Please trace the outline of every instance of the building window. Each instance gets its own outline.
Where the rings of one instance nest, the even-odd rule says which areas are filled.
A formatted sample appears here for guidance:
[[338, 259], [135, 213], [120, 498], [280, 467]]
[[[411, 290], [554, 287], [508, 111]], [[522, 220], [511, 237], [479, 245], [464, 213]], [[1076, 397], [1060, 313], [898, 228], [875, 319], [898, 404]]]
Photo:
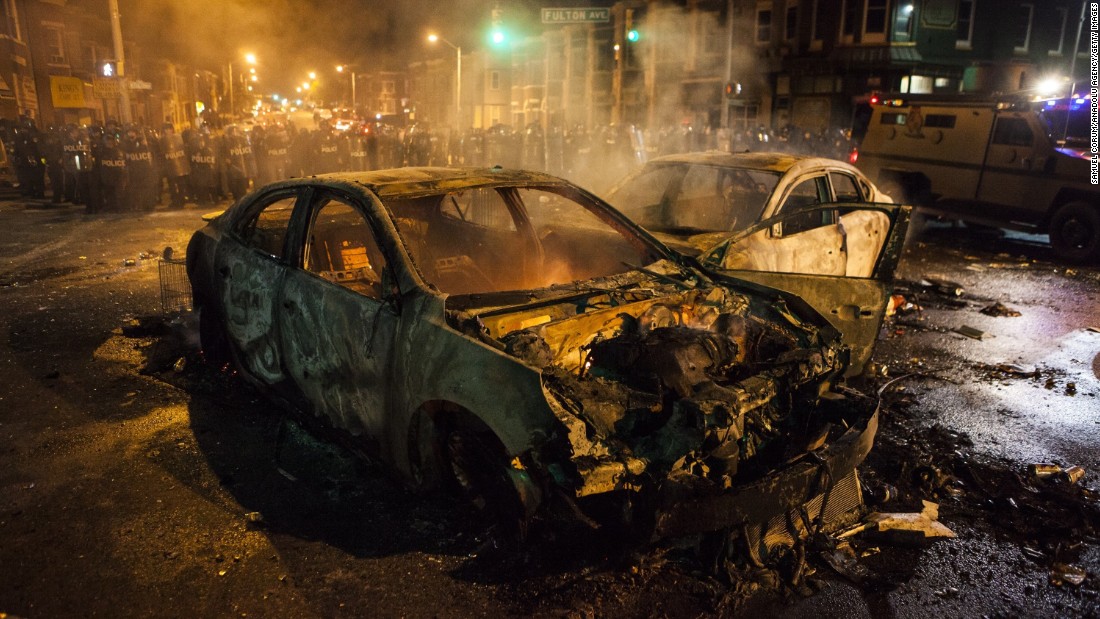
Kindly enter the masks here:
[[4, 34], [6, 34], [16, 41], [21, 41], [21, 35], [17, 10], [13, 0], [0, 0], [0, 13], [2, 13], [1, 19], [3, 19]]
[[495, 91], [500, 89], [500, 71], [490, 71], [490, 89]]
[[887, 21], [887, 10], [888, 0], [865, 0], [864, 10], [863, 37], [863, 41], [868, 42], [879, 42], [885, 40], [885, 36]]
[[387, 94], [391, 94], [395, 93], [395, 82], [388, 80], [382, 82], [382, 93]]
[[759, 124], [758, 119], [759, 102], [744, 102], [743, 104], [737, 105], [731, 105], [729, 109], [729, 125], [731, 129], [742, 131], [752, 129], [756, 129]]
[[725, 46], [726, 42], [725, 31], [718, 26], [716, 22], [706, 21], [703, 27], [703, 54], [711, 56], [719, 55], [725, 52]]
[[1028, 4], [1022, 4], [1017, 7], [1011, 27], [1011, 31], [1013, 36], [1013, 51], [1017, 53], [1027, 53], [1029, 47], [1034, 5]]
[[822, 38], [820, 25], [826, 8], [824, 0], [814, 0], [812, 11], [811, 34], [811, 49], [820, 49]]
[[971, 49], [973, 36], [973, 26], [975, 11], [976, 0], [959, 0], [958, 6], [957, 21], [956, 49]]
[[66, 60], [65, 54], [64, 37], [64, 31], [63, 26], [43, 23], [43, 28], [45, 44], [49, 64], [65, 64]]
[[891, 42], [909, 42], [914, 40], [913, 35], [913, 30], [915, 19], [915, 0], [901, 0], [895, 8], [895, 12], [891, 37]]
[[851, 43], [854, 39], [859, 7], [857, 4], [860, 0], [844, 0], [842, 8], [841, 31], [841, 42], [846, 43]]
[[755, 41], [759, 44], [765, 44], [770, 42], [771, 38], [772, 12], [770, 9], [758, 9], [756, 16], [756, 30]]
[[1061, 56], [1063, 53], [1068, 17], [1068, 13], [1066, 8], [1055, 8], [1056, 22], [1060, 24], [1059, 33], [1056, 46], [1048, 50], [1048, 55], [1053, 56]]
[[786, 8], [785, 35], [785, 39], [789, 41], [795, 40], [797, 36], [797, 25], [798, 9], [796, 4], [792, 3]]

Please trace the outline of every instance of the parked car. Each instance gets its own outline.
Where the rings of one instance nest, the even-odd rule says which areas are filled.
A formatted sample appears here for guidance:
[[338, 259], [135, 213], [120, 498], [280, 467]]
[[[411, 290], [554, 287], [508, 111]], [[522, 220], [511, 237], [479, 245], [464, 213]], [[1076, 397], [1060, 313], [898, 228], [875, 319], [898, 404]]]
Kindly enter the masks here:
[[893, 203], [892, 199], [879, 191], [860, 171], [845, 162], [817, 157], [761, 152], [730, 153], [716, 151], [665, 156], [652, 160], [617, 183], [606, 196], [611, 204], [674, 248], [697, 255], [715, 248], [722, 240], [721, 253], [704, 258], [724, 268], [870, 277], [889, 226], [889, 219], [871, 203]]
[[[837, 525], [861, 505], [856, 468], [870, 449], [877, 426], [876, 405], [836, 389], [844, 375], [865, 363], [884, 313], [899, 244], [887, 242], [870, 278], [812, 277], [818, 288], [805, 298], [729, 275], [670, 249], [600, 199], [569, 182], [541, 173], [494, 169], [406, 168], [295, 179], [266, 186], [242, 200], [193, 236], [186, 253], [205, 354], [232, 361], [263, 391], [308, 418], [329, 425], [416, 487], [452, 486], [464, 493], [510, 536], [521, 538], [531, 520], [564, 515], [577, 522], [630, 526], [654, 537], [732, 530], [764, 555], [800, 513]], [[883, 206], [890, 240], [904, 235], [906, 212], [898, 207]], [[796, 288], [810, 276], [768, 273], [757, 278]], [[848, 322], [839, 330], [822, 316], [839, 309]]]

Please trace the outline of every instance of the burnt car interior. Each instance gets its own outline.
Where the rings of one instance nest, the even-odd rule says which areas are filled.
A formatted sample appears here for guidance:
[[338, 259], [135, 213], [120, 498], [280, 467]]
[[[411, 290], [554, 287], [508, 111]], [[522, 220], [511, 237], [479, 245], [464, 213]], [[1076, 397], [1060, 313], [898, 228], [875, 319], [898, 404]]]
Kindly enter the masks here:
[[305, 252], [304, 265], [305, 270], [367, 296], [378, 299], [383, 296], [382, 279], [385, 262], [368, 223], [358, 211], [349, 205], [331, 197], [322, 197], [316, 205]]
[[244, 218], [243, 225], [237, 232], [245, 244], [273, 257], [282, 257], [286, 238], [286, 234], [297, 197], [297, 193], [289, 196], [281, 195], [276, 195], [273, 200], [264, 202], [253, 216]]
[[411, 254], [427, 281], [443, 292], [458, 295], [538, 288], [622, 272], [634, 265], [651, 262], [654, 258], [599, 220], [579, 202], [549, 190], [492, 186], [410, 198], [386, 201]]
[[756, 222], [762, 213], [768, 198], [778, 182], [779, 175], [773, 172], [702, 165], [684, 166], [657, 166], [641, 175], [615, 198], [615, 206], [625, 214], [652, 231], [678, 235], [687, 235], [719, 230], [739, 231]]

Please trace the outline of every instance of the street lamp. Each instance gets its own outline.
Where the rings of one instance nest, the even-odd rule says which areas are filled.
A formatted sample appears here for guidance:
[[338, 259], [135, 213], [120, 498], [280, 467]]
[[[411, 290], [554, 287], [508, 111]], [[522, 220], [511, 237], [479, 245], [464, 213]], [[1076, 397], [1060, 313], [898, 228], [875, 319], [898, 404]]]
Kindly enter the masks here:
[[455, 93], [455, 130], [461, 129], [461, 66], [462, 55], [461, 48], [446, 39], [433, 33], [428, 36], [428, 42], [435, 43], [440, 41], [452, 47], [456, 52], [456, 70]]
[[[229, 108], [230, 114], [235, 113], [234, 94], [234, 88], [233, 65], [235, 61], [231, 60], [228, 64], [229, 100]], [[243, 58], [247, 64], [254, 65], [257, 63], [257, 59], [254, 53], [246, 53]], [[254, 74], [254, 69], [251, 70]]]
[[354, 71], [355, 65], [348, 64], [336, 65], [336, 72], [342, 73], [346, 70], [351, 74], [351, 90], [352, 106], [353, 110], [357, 107], [356, 92], [356, 87], [357, 73]]

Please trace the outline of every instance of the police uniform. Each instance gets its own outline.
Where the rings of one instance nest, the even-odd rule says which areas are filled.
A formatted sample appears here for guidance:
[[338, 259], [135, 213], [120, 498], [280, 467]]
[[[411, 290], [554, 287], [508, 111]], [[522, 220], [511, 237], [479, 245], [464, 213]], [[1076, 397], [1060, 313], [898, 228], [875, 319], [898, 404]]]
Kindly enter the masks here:
[[184, 207], [186, 189], [191, 171], [190, 160], [186, 151], [182, 136], [176, 133], [171, 125], [166, 125], [164, 134], [160, 139], [160, 151], [163, 173], [167, 181], [170, 208], [179, 209]]

